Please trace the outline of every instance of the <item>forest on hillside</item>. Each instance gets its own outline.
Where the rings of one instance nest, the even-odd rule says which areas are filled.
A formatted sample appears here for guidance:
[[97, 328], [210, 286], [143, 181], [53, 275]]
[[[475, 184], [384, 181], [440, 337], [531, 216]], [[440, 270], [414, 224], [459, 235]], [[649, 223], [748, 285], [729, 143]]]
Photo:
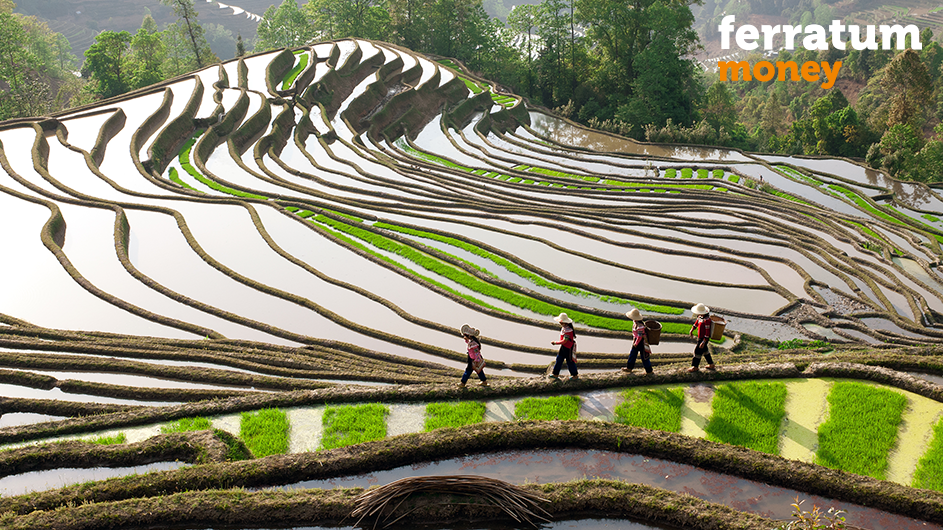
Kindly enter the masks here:
[[[717, 73], [703, 70], [692, 57], [701, 46], [692, 9], [707, 11], [708, 18], [726, 12], [727, 5], [679, 0], [548, 0], [514, 7], [504, 21], [488, 15], [481, 0], [311, 0], [300, 6], [296, 0], [285, 0], [265, 11], [253, 43], [237, 40], [237, 55], [299, 45], [318, 40], [354, 37], [392, 42], [419, 52], [455, 58], [471, 70], [573, 120], [641, 140], [715, 145], [775, 153], [859, 157], [899, 178], [929, 182], [943, 180], [943, 51], [931, 29], [922, 31], [922, 50], [859, 51], [843, 50], [782, 52], [776, 60], [843, 62], [837, 85], [825, 91], [817, 83], [770, 80], [720, 82]], [[173, 9], [178, 21], [161, 28], [147, 15], [136, 32], [101, 30], [81, 61], [73, 55], [67, 39], [34, 17], [17, 14], [11, 0], [0, 0], [0, 119], [40, 115], [110, 97], [180, 75], [219, 61], [209, 47], [192, 0], [160, 0]], [[833, 17], [833, 8], [819, 0], [785, 0], [773, 10], [801, 24]], [[753, 2], [747, 8], [769, 11], [771, 2]], [[764, 58], [759, 54], [746, 58], [752, 64]]]

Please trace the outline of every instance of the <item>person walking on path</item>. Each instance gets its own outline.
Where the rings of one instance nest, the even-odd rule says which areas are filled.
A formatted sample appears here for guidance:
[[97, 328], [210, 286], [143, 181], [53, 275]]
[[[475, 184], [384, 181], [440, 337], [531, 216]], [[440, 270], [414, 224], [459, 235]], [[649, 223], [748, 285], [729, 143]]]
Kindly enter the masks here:
[[697, 317], [688, 335], [693, 337], [694, 330], [697, 329], [697, 340], [692, 361], [692, 365], [687, 372], [698, 372], [702, 354], [708, 364], [705, 368], [712, 371], [716, 369], [709, 351], [708, 346], [713, 330], [713, 322], [710, 315], [710, 309], [701, 302], [692, 307], [691, 311]]
[[552, 373], [551, 378], [558, 379], [564, 360], [572, 379], [578, 379], [578, 374], [574, 352], [576, 348], [576, 335], [572, 319], [569, 318], [566, 313], [559, 313], [561, 314], [553, 319], [561, 325], [561, 333], [559, 341], [552, 341], [551, 345], [560, 345]]
[[636, 307], [625, 314], [626, 316], [633, 320], [633, 343], [627, 363], [627, 366], [622, 368], [623, 372], [631, 373], [634, 369], [637, 357], [640, 357], [647, 376], [653, 374], [653, 369], [650, 361], [651, 351], [647, 336], [646, 329], [641, 313]]
[[480, 331], [465, 323], [461, 328], [461, 332], [466, 343], [467, 349], [467, 365], [459, 386], [464, 388], [473, 371], [477, 372], [480, 381], [479, 386], [489, 386], [484, 371], [484, 360], [480, 352], [481, 344], [479, 339]]

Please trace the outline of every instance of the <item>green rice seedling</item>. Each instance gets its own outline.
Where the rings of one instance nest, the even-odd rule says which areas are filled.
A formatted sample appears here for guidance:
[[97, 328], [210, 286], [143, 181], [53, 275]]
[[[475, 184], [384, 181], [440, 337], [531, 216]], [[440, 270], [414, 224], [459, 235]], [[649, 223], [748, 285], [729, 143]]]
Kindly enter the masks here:
[[780, 382], [761, 383], [752, 381], [725, 384], [717, 386], [712, 403], [713, 412], [705, 429], [709, 440], [743, 447], [771, 454], [779, 454], [779, 436], [782, 420], [785, 414], [786, 385]]
[[487, 406], [481, 402], [462, 401], [450, 403], [429, 403], [426, 407], [425, 431], [430, 431], [442, 427], [451, 427], [455, 428], [483, 422]]
[[666, 178], [674, 178], [677, 176], [677, 172], [675, 168], [670, 168], [665, 171], [664, 176]]
[[681, 178], [683, 178], [687, 179], [692, 178], [693, 174], [693, 169], [691, 168], [682, 168], [681, 171]]
[[933, 222], [938, 222], [941, 220], [940, 219], [930, 214], [923, 214], [922, 217], [927, 220]]
[[709, 173], [707, 169], [697, 169], [697, 178], [709, 178]]
[[933, 437], [927, 451], [919, 461], [915, 470], [912, 485], [915, 488], [929, 489], [941, 492], [943, 492], [943, 418], [933, 427]]
[[672, 432], [680, 432], [681, 424], [681, 412], [684, 399], [684, 392], [682, 387], [669, 388], [629, 389], [622, 392], [623, 402], [615, 407], [615, 422], [650, 429]]
[[515, 407], [515, 415], [520, 420], [574, 420], [578, 418], [581, 399], [577, 396], [569, 395], [544, 398], [526, 398], [517, 403]]
[[740, 179], [740, 176], [735, 174], [731, 174], [727, 177], [729, 181], [735, 183], [739, 183]]
[[180, 177], [175, 167], [170, 167], [168, 171], [169, 179], [180, 186], [194, 191], [200, 191], [183, 181]]
[[723, 170], [721, 169], [714, 169], [712, 172], [712, 178], [719, 179], [723, 179], [725, 174]]
[[252, 453], [258, 458], [275, 454], [284, 454], [288, 452], [290, 426], [286, 413], [278, 409], [263, 409], [253, 412], [243, 412], [241, 418], [240, 437]]
[[286, 75], [281, 86], [281, 90], [288, 90], [291, 86], [297, 77], [304, 69], [307, 66], [309, 58], [309, 53], [304, 50], [295, 51], [295, 56], [299, 56], [299, 60]]
[[90, 443], [101, 445], [114, 445], [127, 443], [127, 438], [125, 433], [118, 433], [117, 435], [109, 436], [101, 436], [87, 441]]
[[819, 448], [815, 457], [815, 463], [831, 468], [873, 477], [879, 479], [885, 479], [888, 462], [888, 453], [895, 443], [903, 412], [907, 405], [906, 397], [893, 391], [853, 382], [840, 382], [835, 384], [828, 396], [829, 410], [829, 419], [820, 425], [818, 431]]
[[193, 177], [200, 182], [214, 190], [240, 197], [266, 200], [267, 197], [242, 191], [222, 185], [202, 175], [190, 162], [190, 153], [192, 148], [199, 137], [203, 134], [204, 130], [197, 130], [194, 134], [182, 147], [178, 155], [178, 161], [183, 169]]
[[323, 422], [324, 431], [319, 449], [325, 450], [353, 445], [385, 438], [387, 433], [386, 422], [386, 417], [389, 413], [389, 409], [381, 403], [341, 406], [336, 407], [332, 406], [327, 407], [324, 413]]
[[211, 422], [208, 418], [202, 417], [193, 417], [191, 418], [182, 418], [167, 425], [161, 427], [161, 432], [166, 434], [171, 433], [193, 431], [207, 430], [212, 428]]

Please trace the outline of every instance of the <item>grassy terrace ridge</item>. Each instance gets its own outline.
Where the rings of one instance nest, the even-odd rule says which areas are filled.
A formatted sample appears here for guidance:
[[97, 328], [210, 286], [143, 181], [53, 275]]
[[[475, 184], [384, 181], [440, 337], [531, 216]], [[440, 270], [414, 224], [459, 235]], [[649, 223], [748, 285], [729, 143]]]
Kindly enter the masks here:
[[456, 428], [481, 423], [485, 420], [486, 404], [479, 401], [460, 401], [458, 402], [445, 402], [431, 403], [426, 406], [426, 416], [424, 426], [426, 432], [445, 427]]
[[[562, 307], [529, 297], [508, 289], [485, 282], [461, 269], [457, 268], [407, 246], [372, 232], [323, 216], [315, 216], [314, 220], [385, 251], [399, 255], [427, 270], [457, 283], [477, 293], [494, 298], [515, 306], [541, 315], [554, 316], [564, 311], [578, 323], [593, 327], [618, 331], [631, 331], [632, 321], [600, 316]], [[690, 327], [685, 324], [665, 322], [662, 329], [664, 333], [685, 333]]]
[[645, 388], [624, 390], [621, 394], [623, 400], [615, 409], [615, 421], [621, 424], [634, 426], [649, 429], [680, 433], [684, 398], [684, 387], [673, 387], [671, 388]]
[[385, 438], [387, 433], [386, 426], [386, 416], [390, 414], [388, 407], [379, 403], [342, 406], [330, 406], [325, 409], [323, 418], [324, 434], [319, 450], [326, 450], [353, 445]]
[[289, 446], [289, 435], [290, 427], [287, 414], [279, 409], [262, 409], [252, 412], [243, 412], [241, 416], [240, 437], [255, 457], [262, 457], [277, 454], [286, 454]]
[[709, 440], [736, 445], [771, 454], [778, 454], [781, 424], [785, 415], [786, 385], [781, 382], [736, 382], [717, 386], [712, 403], [713, 412], [705, 429]]
[[457, 239], [428, 232], [398, 226], [382, 222], [376, 222], [374, 227], [441, 242], [456, 247], [492, 261], [510, 272], [531, 282], [538, 286], [554, 290], [563, 291], [577, 296], [588, 297], [595, 297], [606, 302], [625, 305], [631, 305], [643, 311], [667, 314], [683, 314], [683, 309], [627, 300], [610, 296], [603, 296], [571, 286], [564, 285], [549, 281], [534, 273], [521, 267], [510, 261], [485, 250], [475, 245]]
[[888, 462], [887, 455], [896, 442], [898, 430], [907, 401], [906, 397], [893, 391], [853, 382], [838, 382], [832, 389], [828, 397], [829, 419], [819, 426], [819, 446], [815, 460], [818, 464], [880, 479], [885, 479]]
[[564, 420], [576, 420], [579, 416], [579, 410], [582, 398], [572, 395], [563, 395], [554, 397], [540, 398], [527, 397], [515, 404], [515, 416], [520, 420], [539, 420], [543, 421]]

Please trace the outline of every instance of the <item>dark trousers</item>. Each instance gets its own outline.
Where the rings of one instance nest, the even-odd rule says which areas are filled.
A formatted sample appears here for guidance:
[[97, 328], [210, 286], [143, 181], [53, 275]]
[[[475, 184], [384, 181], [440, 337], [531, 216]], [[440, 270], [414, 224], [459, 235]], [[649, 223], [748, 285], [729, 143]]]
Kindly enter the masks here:
[[578, 375], [576, 363], [572, 359], [572, 349], [561, 345], [560, 349], [556, 358], [553, 370], [553, 375], [559, 375], [563, 362], [566, 361], [567, 367], [571, 375], [574, 376]]
[[701, 357], [703, 355], [708, 365], [714, 365], [713, 361], [707, 345], [709, 341], [705, 340], [703, 342], [703, 346], [701, 346], [702, 343], [700, 342], [696, 345], [692, 362], [692, 367], [698, 367], [700, 363]]
[[[474, 371], [472, 367], [472, 359], [468, 356], [466, 369], [461, 380], [464, 385], [470, 377], [471, 373]], [[478, 374], [479, 379], [482, 381], [486, 381], [486, 377], [484, 371], [484, 367]]]
[[633, 346], [630, 353], [627, 363], [627, 369], [632, 370], [635, 366], [636, 358], [640, 356], [644, 368], [647, 373], [653, 373], [653, 368], [650, 361], [650, 354], [644, 350], [644, 346]]

